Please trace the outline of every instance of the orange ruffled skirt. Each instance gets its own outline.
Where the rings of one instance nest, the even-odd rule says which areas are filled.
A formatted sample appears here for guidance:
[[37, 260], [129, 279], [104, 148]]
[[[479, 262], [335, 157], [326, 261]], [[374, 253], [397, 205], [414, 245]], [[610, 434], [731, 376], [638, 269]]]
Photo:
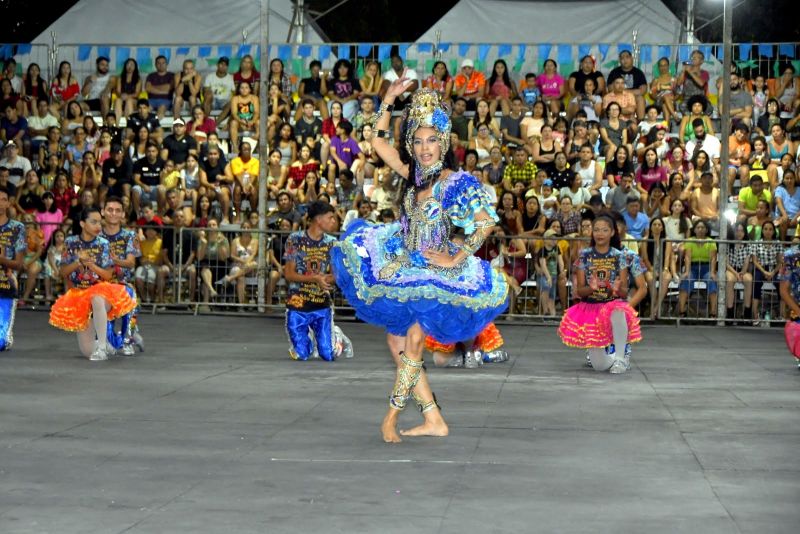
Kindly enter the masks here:
[[624, 300], [615, 300], [610, 302], [600, 303], [594, 303], [580, 302], [567, 309], [558, 328], [558, 333], [563, 343], [569, 346], [579, 348], [603, 348], [613, 343], [613, 335], [611, 323], [611, 317], [612, 313], [619, 310], [625, 314], [628, 327], [628, 343], [638, 342], [642, 339], [638, 315], [636, 311]]
[[[494, 323], [489, 323], [477, 336], [473, 343], [473, 347], [484, 352], [490, 352], [496, 350], [505, 344], [502, 336]], [[427, 336], [425, 340], [425, 347], [428, 351], [433, 352], [451, 353], [455, 352], [456, 343], [440, 343], [431, 336]]]
[[51, 309], [49, 321], [52, 326], [70, 332], [77, 332], [85, 330], [90, 323], [92, 311], [92, 298], [97, 295], [101, 296], [110, 304], [111, 308], [108, 313], [109, 322], [134, 310], [137, 304], [123, 285], [105, 282], [101, 282], [85, 289], [71, 288], [54, 303]]

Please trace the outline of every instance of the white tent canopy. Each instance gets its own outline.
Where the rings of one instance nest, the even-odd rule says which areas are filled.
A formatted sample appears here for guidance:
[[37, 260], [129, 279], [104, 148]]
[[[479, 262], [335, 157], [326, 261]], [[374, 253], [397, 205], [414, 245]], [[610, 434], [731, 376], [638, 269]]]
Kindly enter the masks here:
[[681, 21], [659, 0], [543, 1], [511, 0], [461, 0], [427, 31], [418, 38], [416, 42], [436, 42], [436, 31], [441, 31], [441, 42], [524, 43], [607, 43], [632, 42], [632, 31], [638, 30], [638, 43], [661, 44], [678, 44], [681, 33]]
[[[242, 42], [242, 31], [247, 30], [247, 41], [253, 43], [258, 42], [260, 2], [256, 0], [169, 0], [81, 0], [31, 42], [45, 44], [51, 43], [51, 32], [55, 32], [58, 43], [80, 44], [125, 45], [170, 45], [236, 43]], [[286, 42], [292, 17], [292, 0], [270, 0], [269, 42]], [[316, 27], [306, 25], [304, 41], [310, 43], [325, 42]]]

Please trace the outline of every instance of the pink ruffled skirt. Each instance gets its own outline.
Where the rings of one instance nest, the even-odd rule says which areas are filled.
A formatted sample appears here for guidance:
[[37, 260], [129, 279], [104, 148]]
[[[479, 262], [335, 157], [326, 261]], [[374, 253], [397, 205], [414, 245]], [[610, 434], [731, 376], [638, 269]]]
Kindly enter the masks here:
[[569, 346], [579, 348], [603, 348], [613, 343], [613, 335], [611, 323], [611, 317], [612, 313], [619, 310], [625, 314], [628, 327], [628, 343], [633, 343], [641, 341], [641, 334], [640, 323], [637, 312], [624, 300], [615, 300], [610, 302], [600, 303], [593, 303], [581, 302], [572, 306], [565, 312], [558, 329], [558, 333], [563, 343]]
[[789, 350], [795, 358], [800, 359], [800, 323], [793, 321], [787, 321], [784, 332], [787, 345]]

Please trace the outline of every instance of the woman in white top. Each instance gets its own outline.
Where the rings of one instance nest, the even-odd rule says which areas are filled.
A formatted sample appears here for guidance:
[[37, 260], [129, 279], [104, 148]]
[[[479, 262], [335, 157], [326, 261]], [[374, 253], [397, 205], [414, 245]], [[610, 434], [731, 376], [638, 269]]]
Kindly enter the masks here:
[[499, 146], [499, 144], [495, 138], [490, 135], [490, 129], [488, 125], [484, 124], [480, 124], [477, 130], [477, 136], [472, 138], [469, 142], [469, 148], [474, 149], [478, 155], [478, 167], [481, 168], [491, 162], [490, 153], [495, 146]]
[[588, 145], [583, 145], [579, 150], [579, 158], [572, 169], [580, 176], [582, 187], [588, 189], [593, 193], [600, 193], [604, 195], [603, 188], [608, 189], [607, 185], [607, 181], [604, 183], [601, 167], [594, 158], [594, 153], [592, 147]]
[[588, 188], [584, 187], [580, 174], [575, 173], [571, 187], [564, 187], [560, 190], [559, 199], [569, 197], [576, 210], [580, 210], [587, 206], [592, 195]]

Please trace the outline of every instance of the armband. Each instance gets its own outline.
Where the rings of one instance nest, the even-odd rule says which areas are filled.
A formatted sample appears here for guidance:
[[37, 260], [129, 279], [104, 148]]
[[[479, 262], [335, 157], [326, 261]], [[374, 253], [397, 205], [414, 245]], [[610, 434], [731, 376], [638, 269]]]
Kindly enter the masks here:
[[472, 255], [480, 249], [487, 236], [491, 232], [491, 228], [495, 225], [493, 221], [487, 219], [475, 222], [475, 231], [467, 236], [461, 249], [469, 255]]
[[374, 132], [376, 137], [379, 138], [389, 138], [389, 131], [387, 130], [381, 130], [379, 129]]
[[389, 112], [389, 113], [393, 112], [395, 108], [394, 104], [390, 104], [385, 102], [382, 102], [379, 108], [378, 115], [380, 116], [384, 114], [385, 112]]

